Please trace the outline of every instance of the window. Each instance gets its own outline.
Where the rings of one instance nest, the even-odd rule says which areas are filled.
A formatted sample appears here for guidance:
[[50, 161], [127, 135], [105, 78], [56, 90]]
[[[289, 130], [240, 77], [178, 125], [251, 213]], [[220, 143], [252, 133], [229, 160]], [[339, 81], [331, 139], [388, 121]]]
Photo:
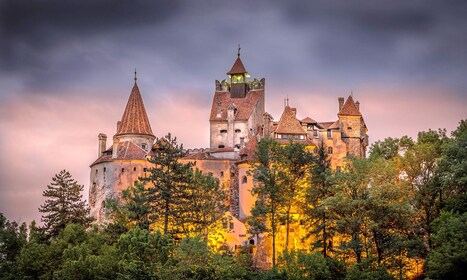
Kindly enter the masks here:
[[123, 168], [121, 168], [121, 172], [124, 173], [125, 169]]
[[235, 173], [233, 172], [231, 172], [230, 175], [231, 178], [235, 177]]
[[223, 129], [224, 130], [220, 130], [220, 133], [227, 133], [227, 130]]
[[328, 147], [328, 154], [332, 154], [333, 152], [333, 148], [332, 147]]
[[147, 168], [143, 168], [143, 172], [147, 172]]
[[305, 135], [300, 135], [300, 140], [305, 140]]
[[313, 135], [314, 137], [318, 137], [318, 130], [316, 129], [313, 130]]
[[223, 224], [222, 225], [224, 229], [227, 229], [227, 222], [223, 222]]
[[307, 130], [313, 130], [313, 125], [309, 124], [307, 126]]
[[135, 172], [137, 168], [135, 167], [133, 169]]
[[247, 178], [248, 177], [244, 176], [242, 178], [242, 184], [248, 183], [247, 182]]
[[134, 181], [134, 185], [136, 186], [137, 185], [137, 181]]
[[220, 177], [223, 178], [224, 176], [224, 172], [222, 170], [220, 173]]
[[223, 145], [219, 145], [218, 147], [219, 149], [224, 148], [226, 147]]
[[97, 170], [96, 168], [95, 173], [98, 174], [98, 169]]
[[235, 133], [240, 133], [242, 131], [239, 129], [235, 129]]
[[327, 130], [327, 136], [328, 138], [332, 138], [332, 130]]
[[352, 130], [352, 127], [348, 126], [350, 127], [347, 127], [348, 130]]
[[234, 223], [232, 222], [230, 222], [229, 227], [231, 230], [234, 229]]
[[240, 149], [240, 144], [237, 144], [236, 143], [235, 148]]
[[254, 239], [250, 239], [249, 242], [250, 245], [255, 245], [255, 243]]
[[103, 170], [103, 172], [106, 172], [106, 167], [104, 167]]
[[142, 149], [146, 151], [147, 150], [147, 146], [144, 142], [142, 145]]

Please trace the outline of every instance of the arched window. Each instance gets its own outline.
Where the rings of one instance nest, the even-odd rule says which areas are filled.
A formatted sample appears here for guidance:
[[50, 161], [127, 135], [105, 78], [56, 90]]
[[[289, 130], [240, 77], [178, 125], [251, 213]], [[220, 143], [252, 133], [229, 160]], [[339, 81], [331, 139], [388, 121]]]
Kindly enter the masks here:
[[242, 184], [248, 183], [247, 182], [247, 178], [248, 177], [244, 176], [242, 178]]

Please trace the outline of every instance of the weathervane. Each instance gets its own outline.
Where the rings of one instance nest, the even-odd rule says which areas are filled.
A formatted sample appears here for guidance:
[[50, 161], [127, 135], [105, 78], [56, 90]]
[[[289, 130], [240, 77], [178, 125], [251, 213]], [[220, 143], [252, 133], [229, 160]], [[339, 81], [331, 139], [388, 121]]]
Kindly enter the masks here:
[[136, 84], [137, 78], [137, 72], [135, 67], [135, 73], [134, 71], [135, 76], [134, 79]]
[[238, 51], [237, 56], [240, 57], [240, 52], [241, 48], [239, 43], [238, 46]]

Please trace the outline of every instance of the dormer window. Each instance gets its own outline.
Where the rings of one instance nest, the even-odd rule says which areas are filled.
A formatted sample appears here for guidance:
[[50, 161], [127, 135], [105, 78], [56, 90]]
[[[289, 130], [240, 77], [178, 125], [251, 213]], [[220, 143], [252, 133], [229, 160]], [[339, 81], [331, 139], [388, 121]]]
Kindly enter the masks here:
[[147, 147], [146, 143], [143, 143], [141, 146], [143, 150], [147, 151]]

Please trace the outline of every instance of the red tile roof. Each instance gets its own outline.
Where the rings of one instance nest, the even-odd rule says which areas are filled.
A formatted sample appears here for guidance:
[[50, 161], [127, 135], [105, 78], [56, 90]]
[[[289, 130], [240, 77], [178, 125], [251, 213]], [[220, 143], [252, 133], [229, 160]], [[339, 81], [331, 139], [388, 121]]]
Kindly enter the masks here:
[[307, 117], [301, 120], [302, 123], [313, 124], [317, 123], [318, 122], [313, 119], [309, 117]]
[[136, 81], [133, 87], [129, 98], [123, 115], [121, 121], [119, 128], [116, 135], [131, 134], [140, 134], [154, 136], [152, 131], [150, 125], [145, 109], [144, 104], [138, 87]]
[[339, 115], [362, 116], [358, 109], [352, 97], [353, 96], [349, 96], [338, 114]]
[[240, 74], [247, 73], [243, 64], [240, 58], [241, 57], [237, 57], [237, 58], [234, 63], [230, 71], [226, 73], [229, 75], [236, 74]]
[[[237, 109], [237, 113], [234, 120], [242, 120], [246, 121], [252, 115], [253, 109], [257, 104], [264, 94], [264, 90], [253, 90], [248, 92], [244, 98], [231, 98], [230, 92], [215, 92], [213, 99], [211, 113], [210, 117], [210, 121], [223, 121], [227, 120], [227, 109], [230, 105], [234, 104]], [[220, 106], [220, 117], [217, 117], [218, 110], [218, 106]]]
[[137, 145], [130, 141], [124, 141], [118, 144], [118, 149], [117, 151], [113, 151], [113, 153], [117, 153], [117, 157], [112, 159], [112, 155], [104, 155], [100, 157], [90, 165], [92, 166], [99, 163], [106, 162], [110, 162], [114, 160], [145, 160], [147, 152]]
[[283, 112], [276, 129], [275, 128], [275, 133], [282, 134], [306, 134], [306, 132], [302, 127], [293, 110], [288, 106], [286, 106]]

